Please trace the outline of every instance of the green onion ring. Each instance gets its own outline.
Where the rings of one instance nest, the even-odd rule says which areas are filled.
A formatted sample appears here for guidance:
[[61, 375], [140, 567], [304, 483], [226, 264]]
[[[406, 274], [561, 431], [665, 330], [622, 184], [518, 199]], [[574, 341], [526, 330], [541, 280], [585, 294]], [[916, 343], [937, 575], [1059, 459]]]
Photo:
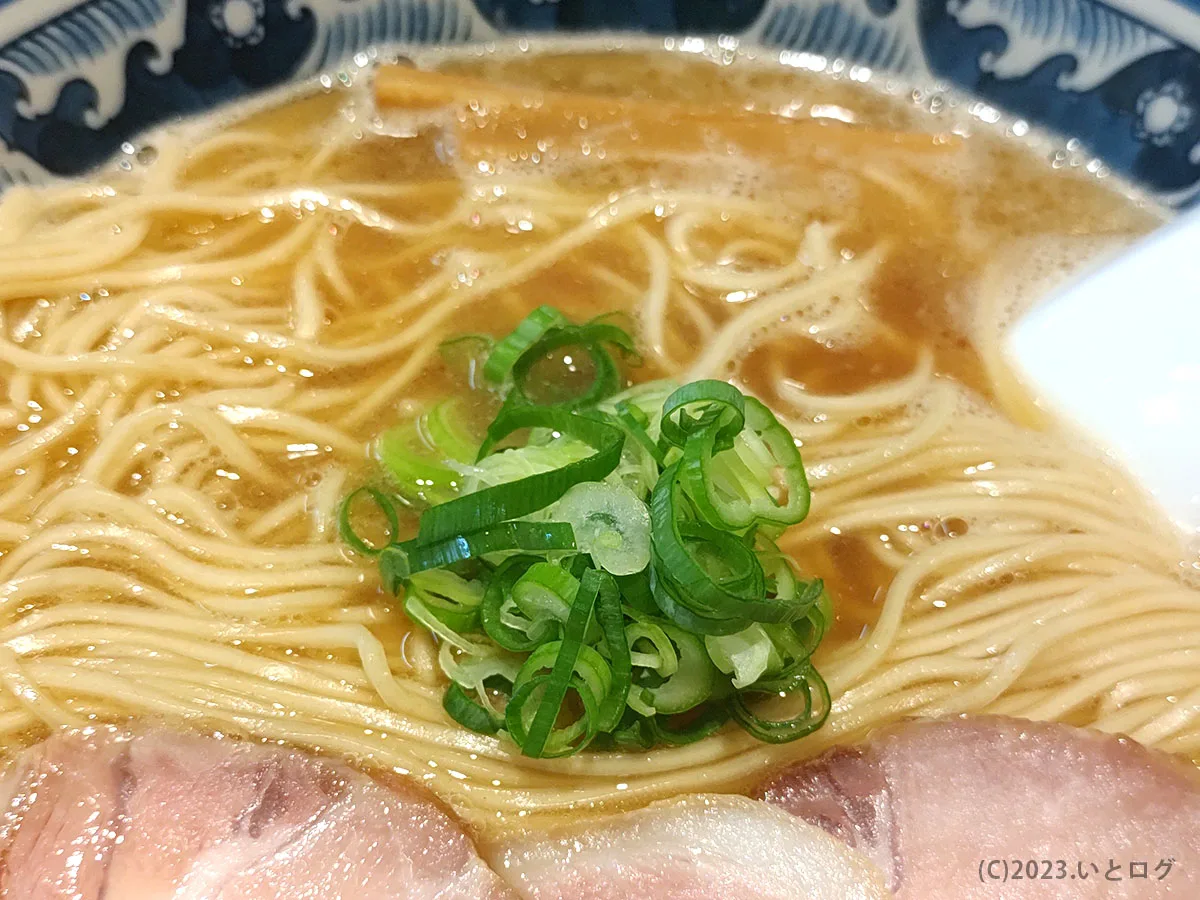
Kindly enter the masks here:
[[[682, 447], [692, 433], [714, 421], [717, 425], [716, 446], [718, 450], [731, 447], [735, 438], [742, 430], [745, 419], [745, 396], [734, 386], [719, 380], [702, 380], [683, 385], [664, 400], [661, 427], [662, 437], [667, 444]], [[686, 407], [702, 404], [700, 416], [690, 416]]]
[[[815, 668], [809, 665], [792, 677], [780, 682], [757, 685], [738, 693], [730, 700], [730, 713], [742, 728], [760, 741], [776, 744], [787, 743], [814, 732], [824, 723], [830, 711], [831, 701], [828, 687]], [[804, 702], [803, 710], [794, 717], [784, 720], [763, 719], [752, 711], [746, 701], [746, 695], [771, 693], [786, 694], [790, 696], [800, 695]]]
[[370, 557], [379, 556], [386, 547], [374, 547], [368, 544], [357, 535], [350, 523], [350, 509], [356, 498], [363, 494], [369, 496], [383, 513], [389, 525], [390, 540], [395, 540], [399, 530], [399, 519], [395, 507], [385, 493], [375, 488], [363, 486], [353, 491], [342, 501], [338, 516], [339, 536], [357, 552]]
[[466, 694], [462, 687], [452, 681], [444, 693], [442, 702], [443, 708], [454, 721], [466, 728], [477, 733], [493, 735], [498, 733], [504, 724], [497, 716], [478, 702]]
[[522, 320], [512, 332], [495, 345], [488, 357], [483, 369], [483, 376], [493, 383], [499, 384], [507, 379], [517, 361], [551, 329], [568, 324], [566, 317], [554, 307], [543, 305], [534, 310]]
[[[461, 496], [426, 511], [421, 517], [418, 529], [418, 540], [423, 544], [429, 544], [483, 529], [539, 511], [557, 500], [571, 487], [580, 482], [602, 480], [619, 465], [625, 434], [618, 428], [605, 422], [567, 411], [542, 408], [526, 408], [503, 412], [494, 424], [500, 423], [500, 439], [522, 428], [545, 427], [579, 438], [597, 450], [591, 456], [552, 470]], [[494, 443], [486, 442], [480, 452], [480, 458], [489, 452]]]
[[541, 523], [522, 521], [510, 521], [467, 534], [427, 543], [418, 539], [384, 547], [380, 555], [379, 564], [385, 588], [394, 594], [413, 574], [497, 552], [512, 550], [533, 551], [569, 551], [575, 549], [574, 537], [570, 524], [553, 522]]
[[[603, 575], [593, 568], [584, 574], [568, 620], [553, 668], [545, 683], [546, 687], [533, 721], [520, 743], [523, 754], [535, 758], [542, 757], [566, 694], [587, 627], [600, 592]], [[506, 714], [510, 733], [514, 734], [514, 726], [523, 731], [519, 707], [511, 713]]]

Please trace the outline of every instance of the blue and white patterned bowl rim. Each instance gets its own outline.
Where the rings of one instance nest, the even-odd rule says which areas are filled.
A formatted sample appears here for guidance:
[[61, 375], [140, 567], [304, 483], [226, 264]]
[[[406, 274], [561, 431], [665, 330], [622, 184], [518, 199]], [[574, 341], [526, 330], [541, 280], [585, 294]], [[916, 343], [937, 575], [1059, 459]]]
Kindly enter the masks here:
[[473, 0], [0, 0], [0, 186], [80, 173], [109, 157], [128, 139], [158, 122], [325, 71], [373, 45], [486, 42], [507, 34], [552, 31], [624, 31], [657, 34], [721, 34], [816, 60], [843, 59], [917, 83], [943, 81], [1035, 125], [1080, 139], [1093, 153], [1164, 203], [1181, 207], [1196, 201], [1200, 186], [1200, 0]]

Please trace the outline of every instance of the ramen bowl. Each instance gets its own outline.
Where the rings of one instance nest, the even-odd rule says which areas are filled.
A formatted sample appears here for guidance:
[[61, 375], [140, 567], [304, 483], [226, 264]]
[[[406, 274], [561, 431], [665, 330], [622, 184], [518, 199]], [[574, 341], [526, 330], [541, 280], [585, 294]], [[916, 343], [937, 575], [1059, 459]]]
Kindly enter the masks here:
[[0, 93], [0, 183], [33, 182], [81, 172], [108, 158], [149, 125], [345, 65], [366, 64], [383, 45], [419, 43], [484, 43], [523, 33], [572, 32], [661, 35], [664, 42], [685, 51], [705, 45], [678, 35], [710, 36], [729, 52], [740, 43], [760, 45], [791, 66], [838, 72], [854, 65], [910, 83], [950, 86], [979, 99], [979, 117], [1017, 116], [1010, 126], [1018, 133], [1035, 125], [1070, 138], [1170, 206], [1188, 205], [1200, 186], [1200, 14], [1192, 4], [1170, 0], [1050, 0], [1029, 6], [988, 0], [772, 0], [604, 2], [593, 0], [10, 0], [0, 6]]
[[[676, 897], [961, 900], [1011, 880], [1078, 880], [1070, 896], [1089, 896], [1102, 871], [1170, 881], [1160, 892], [1200, 893], [1200, 554], [1103, 444], [1080, 435], [1027, 385], [1006, 352], [1008, 330], [1064, 276], [1153, 232], [1192, 196], [1192, 53], [1161, 30], [1192, 21], [1181, 8], [1145, 22], [1116, 7], [1073, 3], [675, 3], [624, 16], [610, 4], [97, 0], [0, 5], [8, 183], [0, 218], [0, 630], [1, 894], [138, 900], [151, 896], [569, 898]], [[1133, 328], [1145, 282], [1131, 275], [1111, 308], [1044, 350], [1085, 378], [1062, 345], [1081, 346], [1105, 378], [1134, 354], [1094, 338], [1103, 328], [1146, 353], [1195, 345]]]

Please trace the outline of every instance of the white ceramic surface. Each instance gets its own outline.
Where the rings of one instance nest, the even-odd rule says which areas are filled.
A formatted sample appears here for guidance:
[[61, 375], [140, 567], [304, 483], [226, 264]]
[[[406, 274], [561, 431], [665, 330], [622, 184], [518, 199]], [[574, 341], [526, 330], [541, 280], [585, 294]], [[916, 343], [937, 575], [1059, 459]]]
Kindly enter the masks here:
[[1026, 314], [1010, 332], [1010, 350], [1016, 362], [1054, 411], [1078, 423], [1131, 470], [1184, 529], [1200, 534], [1200, 211], [1196, 211], [1179, 218], [1110, 263], [1085, 274]]

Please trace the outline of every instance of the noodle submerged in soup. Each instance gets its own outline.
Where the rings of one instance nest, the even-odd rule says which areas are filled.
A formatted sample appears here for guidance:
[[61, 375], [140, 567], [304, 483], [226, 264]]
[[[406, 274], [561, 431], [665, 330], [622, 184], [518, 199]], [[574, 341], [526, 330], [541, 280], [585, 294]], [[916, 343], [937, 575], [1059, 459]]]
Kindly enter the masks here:
[[[664, 52], [483, 55], [440, 60], [460, 81], [381, 75], [378, 110], [366, 84], [326, 83], [236, 119], [193, 122], [156, 135], [149, 150], [83, 183], [10, 191], [0, 209], [4, 445], [0, 452], [0, 677], [0, 743], [12, 753], [57, 726], [153, 720], [304, 746], [419, 778], [477, 825], [597, 803], [629, 804], [684, 791], [741, 789], [782, 761], [806, 757], [905, 715], [992, 712], [1090, 725], [1169, 750], [1200, 757], [1200, 607], [1195, 560], [1168, 523], [1108, 460], [1044, 422], [1004, 366], [1000, 334], [1032, 292], [1082, 259], [1149, 229], [1157, 214], [1071, 166], [1065, 150], [1049, 165], [984, 123], [936, 94], [875, 91], [847, 77]], [[780, 542], [803, 571], [826, 580], [836, 619], [816, 658], [835, 701], [826, 725], [795, 744], [765, 746], [735, 728], [691, 745], [627, 754], [588, 751], [564, 761], [523, 759], [507, 741], [462, 730], [444, 715], [436, 642], [381, 588], [375, 566], [338, 540], [337, 509], [353, 487], [379, 479], [372, 447], [384, 429], [436, 399], [470, 390], [437, 351], [441, 340], [466, 332], [502, 335], [543, 302], [579, 320], [620, 310], [632, 316], [646, 360], [631, 378], [728, 378], [767, 403], [797, 438], [814, 492], [811, 515]]]

